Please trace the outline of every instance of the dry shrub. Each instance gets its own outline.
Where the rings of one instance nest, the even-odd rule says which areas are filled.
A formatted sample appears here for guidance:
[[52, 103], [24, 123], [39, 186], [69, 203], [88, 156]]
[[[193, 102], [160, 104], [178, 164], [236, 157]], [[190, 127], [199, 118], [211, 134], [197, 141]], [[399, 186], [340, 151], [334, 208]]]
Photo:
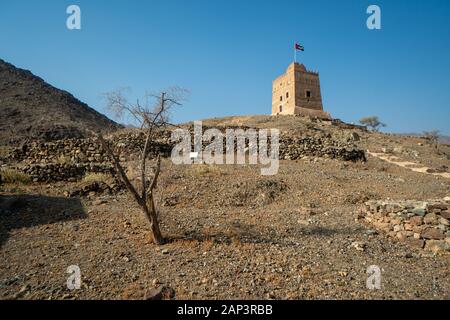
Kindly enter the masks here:
[[85, 173], [87, 174], [83, 177], [83, 181], [89, 183], [96, 182], [100, 182], [107, 183], [111, 178], [111, 176], [107, 174], [101, 173]]
[[227, 203], [232, 206], [265, 206], [277, 200], [287, 189], [287, 185], [282, 180], [268, 179], [257, 181], [244, 181], [238, 182], [232, 185], [232, 190], [228, 196], [227, 194]]
[[204, 241], [202, 243], [202, 247], [203, 251], [207, 251], [211, 250], [214, 246], [215, 243], [213, 238], [211, 237], [206, 237]]
[[225, 171], [224, 173], [219, 166], [220, 165], [197, 164], [191, 166], [191, 171], [194, 176], [220, 176], [225, 175]]
[[63, 154], [60, 154], [57, 158], [57, 160], [56, 158], [57, 163], [62, 164], [69, 164], [73, 163], [72, 159], [70, 157]]
[[0, 146], [0, 158], [7, 158], [9, 155], [12, 149], [11, 147], [7, 146]]
[[3, 183], [20, 184], [26, 184], [30, 182], [31, 181], [30, 176], [24, 173], [14, 169], [4, 169], [0, 171], [1, 180]]

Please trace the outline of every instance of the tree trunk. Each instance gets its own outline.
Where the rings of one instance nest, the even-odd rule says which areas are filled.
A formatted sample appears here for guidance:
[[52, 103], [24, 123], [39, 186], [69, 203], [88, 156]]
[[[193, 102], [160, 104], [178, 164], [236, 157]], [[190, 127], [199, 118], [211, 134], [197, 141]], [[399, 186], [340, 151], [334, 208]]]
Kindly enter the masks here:
[[[155, 244], [160, 245], [165, 243], [160, 230], [153, 198], [153, 188], [155, 187], [159, 172], [159, 167], [160, 161], [158, 157], [158, 168], [156, 172], [151, 187], [150, 185], [151, 191], [147, 201], [145, 194], [141, 197], [131, 183], [128, 178], [118, 159], [114, 154], [100, 133], [97, 136], [103, 147], [106, 151], [108, 155], [112, 158], [114, 165], [118, 173], [125, 185], [128, 190], [133, 196], [143, 211], [150, 224], [151, 228], [152, 239]], [[148, 200], [150, 203], [150, 209], [147, 204]], [[143, 186], [145, 187], [145, 183]]]
[[150, 208], [148, 207], [146, 203], [142, 203], [141, 206], [150, 224], [151, 229], [152, 239], [155, 244], [160, 245], [165, 243], [165, 241], [161, 233], [158, 220], [157, 217], [153, 200], [153, 195], [150, 195], [149, 199], [150, 201]]

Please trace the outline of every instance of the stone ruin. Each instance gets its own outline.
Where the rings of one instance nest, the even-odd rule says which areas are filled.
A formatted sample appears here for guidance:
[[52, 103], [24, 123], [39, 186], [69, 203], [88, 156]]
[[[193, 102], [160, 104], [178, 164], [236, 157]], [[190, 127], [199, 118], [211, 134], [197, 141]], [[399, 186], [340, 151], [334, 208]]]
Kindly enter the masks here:
[[357, 147], [349, 141], [343, 141], [335, 140], [330, 137], [317, 137], [311, 136], [299, 137], [291, 135], [285, 135], [280, 138], [280, 160], [296, 160], [306, 156], [322, 157], [347, 161], [366, 161], [365, 152]]
[[[9, 156], [9, 162], [14, 163], [17, 169], [29, 175], [34, 182], [76, 181], [80, 179], [87, 173], [99, 173], [114, 174], [115, 170], [112, 161], [103, 150], [99, 142], [92, 138], [82, 139], [73, 138], [48, 142], [33, 142], [16, 149], [11, 152]], [[114, 151], [119, 157], [120, 161], [125, 161], [130, 160], [130, 156], [138, 153], [144, 142], [144, 137], [142, 133], [123, 133], [114, 136], [110, 141]], [[171, 149], [170, 136], [166, 137], [163, 134], [153, 145], [150, 153], [150, 157], [160, 154], [165, 157], [170, 156]]]
[[[365, 152], [353, 143], [359, 139], [358, 135], [352, 132], [352, 138], [344, 139], [337, 139], [329, 134], [315, 135], [301, 135], [297, 132], [291, 131], [284, 131], [280, 133], [279, 160], [297, 160], [306, 157], [322, 157], [347, 161], [366, 161]], [[245, 131], [252, 128], [244, 126], [228, 126], [220, 129], [223, 134], [228, 129]], [[194, 134], [194, 128], [192, 124], [189, 128], [192, 137]], [[203, 125], [203, 132], [212, 128]], [[203, 141], [203, 147], [205, 147], [211, 142]], [[268, 138], [267, 144], [269, 150], [271, 142]], [[223, 145], [226, 146], [226, 139], [224, 136]], [[249, 147], [247, 141], [245, 146]], [[236, 150], [236, 140], [235, 142], [235, 152]]]
[[[114, 174], [114, 168], [112, 162], [103, 150], [99, 142], [92, 138], [82, 139], [74, 138], [49, 142], [32, 142], [12, 151], [6, 160], [9, 165], [29, 175], [34, 182], [73, 181], [79, 180], [87, 173], [103, 173]], [[292, 132], [282, 132], [280, 136], [280, 147], [279, 154], [280, 160], [295, 160], [307, 156], [324, 157], [346, 161], [365, 161], [366, 159], [364, 151], [356, 147], [352, 141], [345, 141], [333, 139], [330, 135], [318, 136], [300, 136]], [[114, 151], [119, 157], [120, 161], [124, 162], [136, 157], [144, 143], [144, 136], [143, 132], [129, 131], [113, 135], [109, 140]], [[170, 157], [171, 151], [175, 143], [170, 139], [171, 131], [161, 131], [152, 146], [149, 156], [154, 158], [158, 153], [165, 157]], [[227, 128], [236, 129], [237, 127], [222, 128], [225, 132]], [[238, 127], [244, 130], [249, 129], [244, 127]], [[190, 130], [193, 136], [193, 126]], [[204, 142], [205, 147], [210, 142]], [[204, 130], [209, 129], [204, 126]]]
[[439, 252], [446, 253], [450, 253], [450, 232], [449, 228], [450, 210], [450, 196], [443, 199], [426, 201], [392, 201], [372, 200], [365, 203], [358, 215], [358, 219], [366, 222], [372, 225], [377, 229], [385, 233], [390, 237], [406, 243], [410, 246], [427, 250], [437, 253]]

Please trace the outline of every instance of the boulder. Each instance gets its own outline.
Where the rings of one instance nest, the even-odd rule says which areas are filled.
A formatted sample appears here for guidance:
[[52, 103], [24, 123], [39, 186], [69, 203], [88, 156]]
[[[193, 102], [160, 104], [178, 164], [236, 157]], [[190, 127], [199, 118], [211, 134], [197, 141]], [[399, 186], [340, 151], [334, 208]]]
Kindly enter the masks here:
[[435, 253], [443, 253], [450, 252], [450, 244], [449, 244], [444, 240], [427, 240], [425, 244], [425, 250], [431, 251]]
[[423, 231], [421, 235], [423, 239], [440, 240], [445, 238], [445, 237], [444, 233], [440, 230], [432, 227], [429, 227]]

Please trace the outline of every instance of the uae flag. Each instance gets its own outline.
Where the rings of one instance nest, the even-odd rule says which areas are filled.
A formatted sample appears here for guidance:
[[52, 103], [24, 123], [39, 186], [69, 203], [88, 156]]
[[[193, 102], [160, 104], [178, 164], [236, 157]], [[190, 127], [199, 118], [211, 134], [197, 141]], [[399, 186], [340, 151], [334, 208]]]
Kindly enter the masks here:
[[304, 47], [299, 44], [296, 43], [295, 45], [295, 49], [300, 51], [304, 51]]

